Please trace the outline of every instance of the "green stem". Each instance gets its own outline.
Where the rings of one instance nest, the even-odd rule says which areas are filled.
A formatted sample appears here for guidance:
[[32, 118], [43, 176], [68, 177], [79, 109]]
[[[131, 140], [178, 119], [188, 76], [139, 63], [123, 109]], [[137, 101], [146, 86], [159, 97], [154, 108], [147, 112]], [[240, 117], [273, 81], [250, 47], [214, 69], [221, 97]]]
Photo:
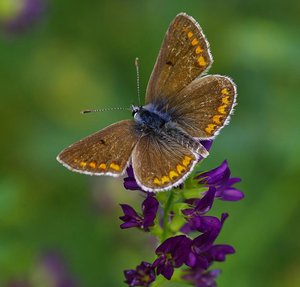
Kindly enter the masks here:
[[168, 239], [169, 227], [169, 215], [172, 204], [173, 199], [174, 195], [173, 190], [171, 190], [167, 201], [164, 207], [164, 213], [163, 224], [163, 228], [162, 241], [164, 241], [167, 237]]

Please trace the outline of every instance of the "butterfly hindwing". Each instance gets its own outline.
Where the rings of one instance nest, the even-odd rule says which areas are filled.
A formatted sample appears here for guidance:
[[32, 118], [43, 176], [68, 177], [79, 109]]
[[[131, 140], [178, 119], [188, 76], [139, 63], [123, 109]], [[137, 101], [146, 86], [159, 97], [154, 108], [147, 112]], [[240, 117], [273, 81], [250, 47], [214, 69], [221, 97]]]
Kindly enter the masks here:
[[124, 120], [108, 126], [104, 129], [89, 136], [75, 143], [64, 150], [57, 157], [58, 161], [71, 170], [76, 172], [94, 175], [105, 175], [118, 176], [124, 173], [129, 161], [133, 149], [139, 137], [138, 132], [135, 127], [135, 122], [132, 120]]
[[177, 96], [170, 97], [169, 107], [172, 106], [171, 116], [177, 124], [193, 137], [204, 139], [212, 138], [229, 122], [230, 116], [233, 112], [233, 108], [236, 102], [236, 87], [232, 80], [226, 76], [214, 75], [208, 75], [203, 77], [195, 79], [194, 81], [182, 90], [180, 92]]
[[182, 183], [185, 178], [189, 175], [198, 160], [198, 156], [191, 152], [190, 150], [174, 141], [169, 141], [165, 138], [155, 135], [149, 134], [140, 138], [132, 153], [132, 163], [135, 177], [139, 185], [146, 191], [155, 191], [167, 190]]
[[213, 61], [210, 52], [208, 43], [199, 25], [192, 17], [187, 15], [184, 13], [180, 13], [175, 18], [168, 28], [152, 73], [148, 84], [146, 96], [146, 104], [155, 102], [165, 97], [176, 94], [201, 74], [205, 72], [209, 68]]

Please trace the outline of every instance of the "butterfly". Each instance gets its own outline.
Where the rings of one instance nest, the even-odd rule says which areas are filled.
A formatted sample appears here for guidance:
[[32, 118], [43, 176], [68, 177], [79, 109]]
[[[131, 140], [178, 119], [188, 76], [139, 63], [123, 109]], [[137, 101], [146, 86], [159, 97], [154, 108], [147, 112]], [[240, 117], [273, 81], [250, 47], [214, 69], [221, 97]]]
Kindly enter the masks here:
[[100, 175], [119, 176], [124, 174], [128, 166], [132, 164], [136, 181], [143, 190], [153, 192], [168, 190], [181, 184], [192, 171], [200, 157], [207, 157], [209, 153], [201, 144], [200, 140], [214, 139], [223, 127], [229, 123], [230, 116], [236, 103], [236, 85], [229, 77], [218, 75], [204, 75], [210, 67], [213, 61], [208, 42], [199, 25], [192, 17], [184, 13], [179, 13], [171, 23], [165, 36], [147, 87], [144, 106], [132, 106], [133, 119], [119, 121], [77, 142], [63, 150], [56, 159], [70, 170], [89, 175]]

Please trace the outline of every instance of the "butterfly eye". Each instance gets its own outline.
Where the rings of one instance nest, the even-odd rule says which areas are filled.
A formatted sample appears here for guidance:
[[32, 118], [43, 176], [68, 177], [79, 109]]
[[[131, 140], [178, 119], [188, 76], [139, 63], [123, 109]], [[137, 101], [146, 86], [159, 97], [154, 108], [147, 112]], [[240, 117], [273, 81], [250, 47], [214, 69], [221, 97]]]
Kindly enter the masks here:
[[133, 104], [131, 107], [132, 113], [133, 118], [137, 112], [141, 109], [141, 107], [133, 106]]

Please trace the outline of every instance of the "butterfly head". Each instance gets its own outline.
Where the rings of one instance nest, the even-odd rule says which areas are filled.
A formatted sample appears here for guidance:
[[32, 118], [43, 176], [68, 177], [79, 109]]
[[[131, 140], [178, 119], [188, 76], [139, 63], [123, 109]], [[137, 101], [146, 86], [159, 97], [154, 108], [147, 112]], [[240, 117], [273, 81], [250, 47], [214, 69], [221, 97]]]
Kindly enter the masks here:
[[132, 116], [135, 117], [136, 113], [138, 113], [142, 108], [142, 106], [137, 106], [131, 105]]
[[133, 119], [134, 117], [135, 122], [139, 123], [143, 123], [145, 122], [144, 117], [144, 113], [147, 112], [143, 106], [136, 106], [132, 105], [131, 107], [132, 113]]

